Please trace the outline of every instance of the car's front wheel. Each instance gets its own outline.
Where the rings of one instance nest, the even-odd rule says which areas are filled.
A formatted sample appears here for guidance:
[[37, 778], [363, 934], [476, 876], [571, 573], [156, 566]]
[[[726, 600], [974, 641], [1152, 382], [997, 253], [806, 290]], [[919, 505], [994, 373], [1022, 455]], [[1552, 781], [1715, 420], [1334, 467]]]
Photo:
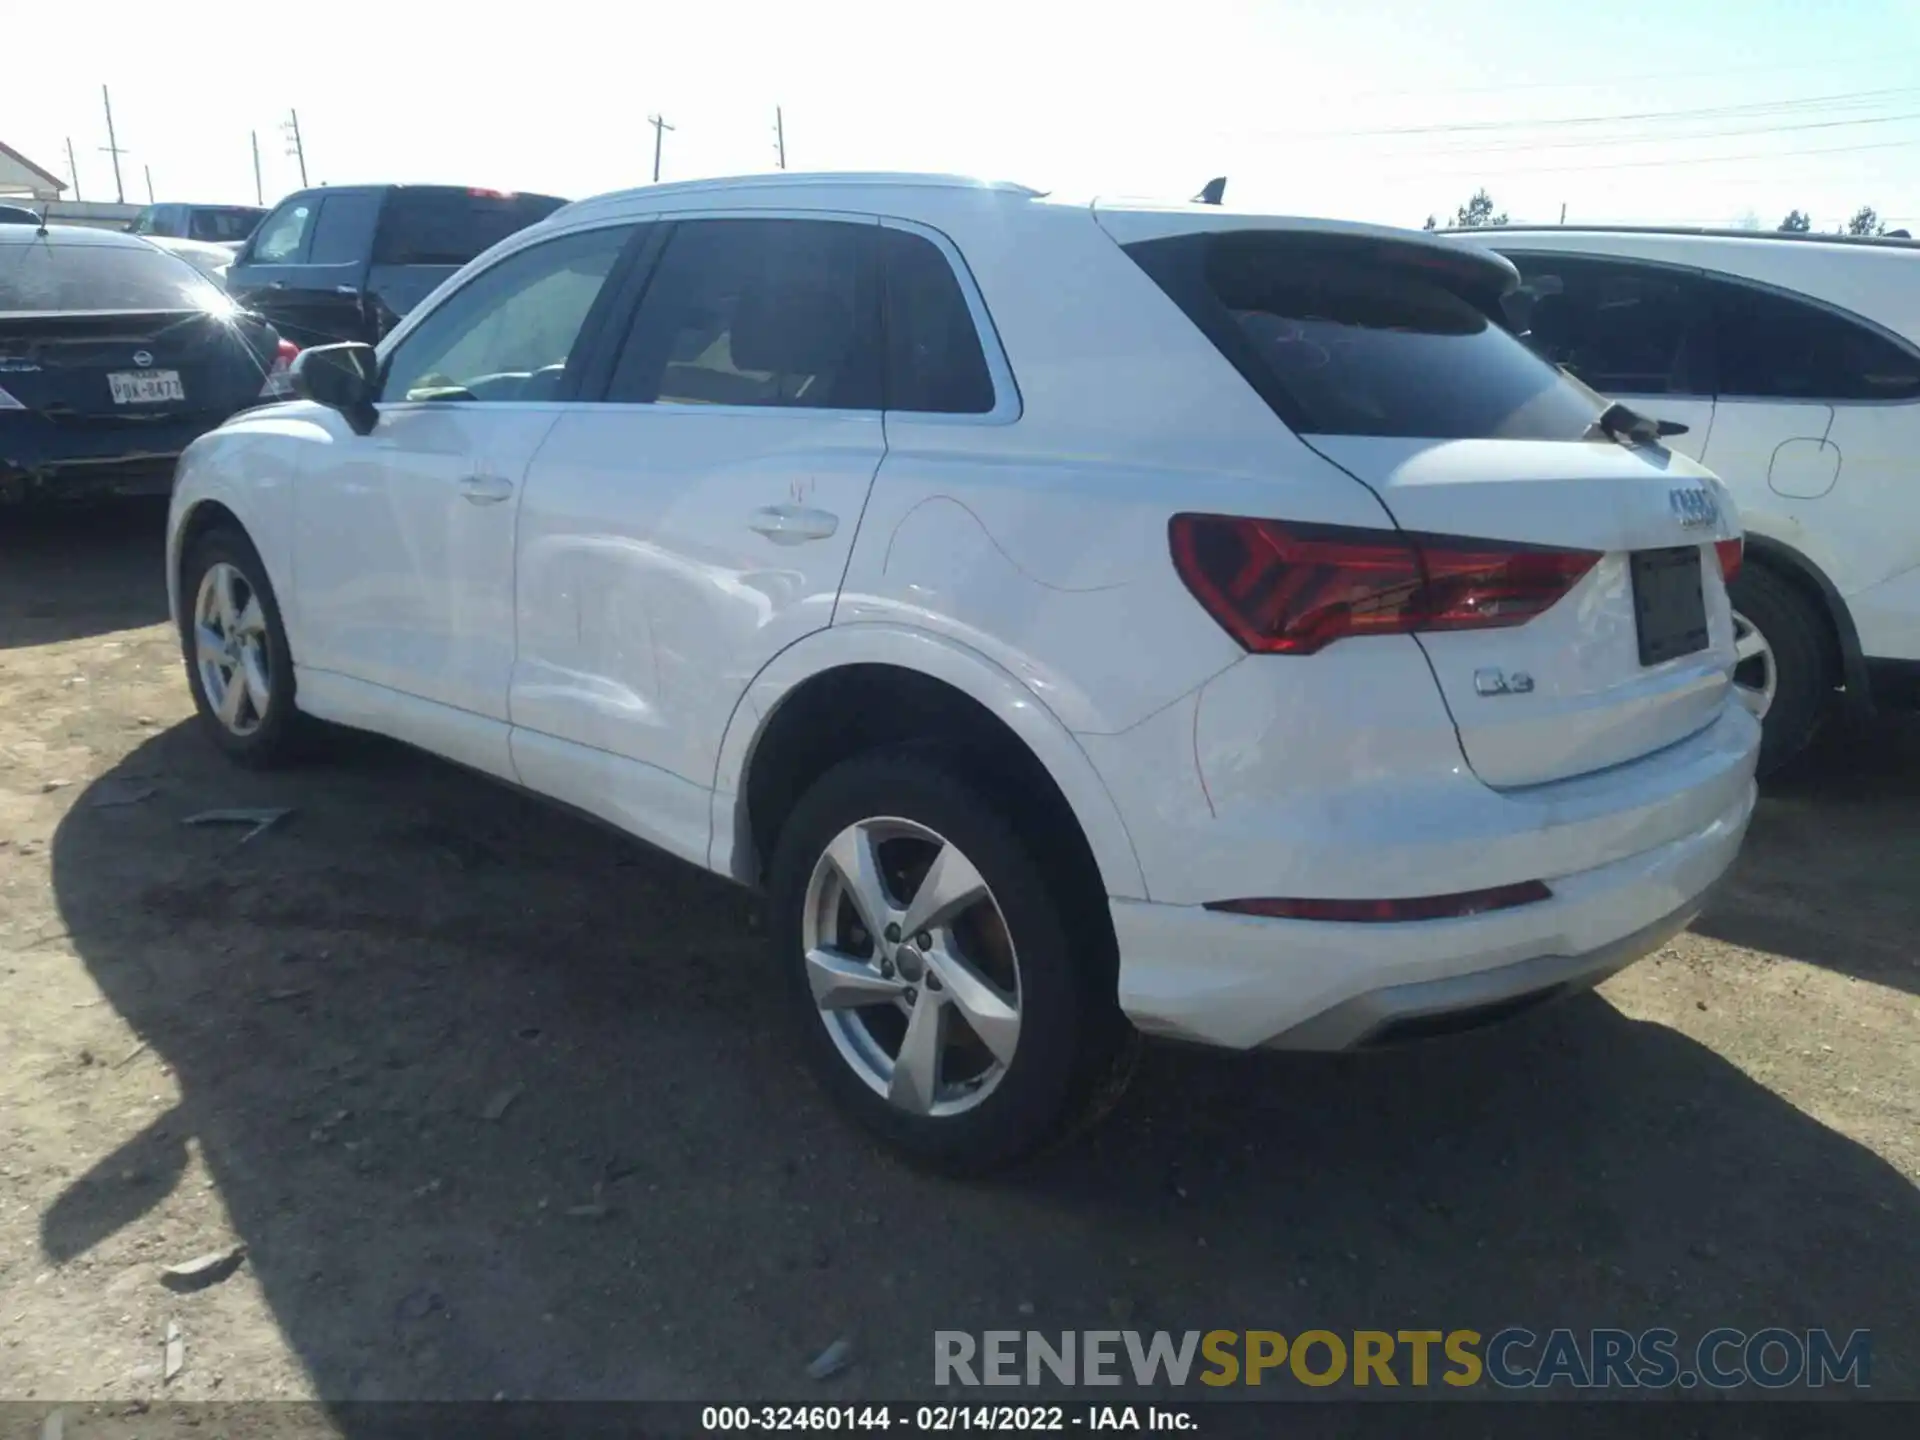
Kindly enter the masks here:
[[981, 1171], [1010, 1163], [1054, 1139], [1116, 1095], [1132, 1053], [1132, 1036], [1114, 1002], [1109, 938], [1090, 934], [1071, 917], [1084, 911], [990, 793], [931, 755], [896, 752], [852, 759], [823, 776], [802, 799], [781, 832], [770, 874], [775, 962], [785, 975], [804, 1050], [828, 1091], [868, 1128], [911, 1157], [953, 1171]]
[[194, 539], [183, 564], [181, 638], [191, 693], [205, 730], [221, 750], [242, 763], [266, 767], [292, 758], [304, 733], [294, 705], [293, 665], [285, 631], [270, 580], [254, 546], [242, 532], [222, 526]]

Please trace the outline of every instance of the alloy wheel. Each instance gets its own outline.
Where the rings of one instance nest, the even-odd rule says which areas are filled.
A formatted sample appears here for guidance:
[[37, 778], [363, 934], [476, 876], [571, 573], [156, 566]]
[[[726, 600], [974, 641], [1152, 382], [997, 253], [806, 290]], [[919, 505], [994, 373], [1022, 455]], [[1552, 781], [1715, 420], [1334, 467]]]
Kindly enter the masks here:
[[1772, 705], [1778, 688], [1778, 672], [1773, 650], [1763, 634], [1743, 615], [1736, 610], [1733, 615], [1736, 660], [1731, 674], [1735, 692], [1755, 717], [1763, 720]]
[[819, 1015], [842, 1058], [869, 1088], [909, 1115], [945, 1117], [971, 1110], [995, 1090], [1015, 1057], [1021, 1031], [1021, 986], [1017, 955], [1000, 905], [972, 862], [958, 847], [924, 825], [898, 817], [875, 817], [851, 824], [839, 833], [817, 860], [805, 896], [801, 935], [810, 989]]
[[236, 737], [255, 733], [268, 715], [271, 693], [271, 665], [266, 618], [259, 597], [243, 572], [235, 565], [222, 561], [206, 569], [195, 599], [193, 635], [196, 667], [206, 700], [223, 727]]

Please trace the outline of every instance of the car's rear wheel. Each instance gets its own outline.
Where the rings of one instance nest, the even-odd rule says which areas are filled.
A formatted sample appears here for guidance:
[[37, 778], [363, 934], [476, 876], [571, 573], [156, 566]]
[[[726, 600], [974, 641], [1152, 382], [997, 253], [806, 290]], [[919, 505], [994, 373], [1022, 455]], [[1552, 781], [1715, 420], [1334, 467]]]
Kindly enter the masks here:
[[1734, 612], [1736, 662], [1732, 678], [1736, 693], [1763, 724], [1759, 772], [1772, 774], [1806, 748], [1831, 709], [1836, 675], [1833, 648], [1825, 620], [1798, 588], [1763, 565], [1749, 563], [1736, 577], [1729, 593]]
[[192, 695], [204, 729], [216, 745], [233, 759], [250, 765], [269, 766], [294, 757], [304, 736], [300, 718], [295, 711], [292, 661], [282, 619], [264, 566], [249, 539], [237, 530], [221, 526], [193, 541], [182, 568], [182, 646]]
[[852, 759], [826, 774], [804, 795], [781, 832], [770, 872], [775, 952], [809, 1062], [833, 1097], [868, 1128], [912, 1158], [952, 1171], [982, 1171], [1013, 1162], [1056, 1138], [1116, 1094], [1132, 1052], [1132, 1033], [1117, 1012], [1105, 942], [1071, 922], [1077, 906], [1004, 809], [960, 772], [921, 752], [893, 752]]

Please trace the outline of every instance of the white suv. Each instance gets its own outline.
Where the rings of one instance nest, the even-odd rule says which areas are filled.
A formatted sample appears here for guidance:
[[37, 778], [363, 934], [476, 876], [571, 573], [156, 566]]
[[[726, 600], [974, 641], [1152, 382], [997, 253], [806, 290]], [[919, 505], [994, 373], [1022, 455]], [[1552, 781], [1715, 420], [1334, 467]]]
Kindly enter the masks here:
[[867, 1125], [921, 1160], [976, 1169], [1028, 1152], [1117, 1091], [1137, 1029], [1232, 1047], [1349, 1048], [1479, 1023], [1606, 976], [1684, 927], [1734, 857], [1750, 817], [1759, 725], [1733, 694], [1734, 630], [1722, 574], [1739, 563], [1739, 528], [1716, 480], [1535, 356], [1494, 320], [1514, 270], [1481, 248], [1377, 227], [1234, 214], [1213, 207], [1069, 204], [1020, 187], [911, 176], [790, 176], [644, 188], [571, 205], [468, 264], [380, 345], [308, 349], [294, 369], [301, 401], [250, 412], [196, 443], [180, 464], [168, 564], [192, 691], [214, 741], [241, 761], [286, 756], [308, 716], [385, 733], [565, 802], [769, 895], [772, 966], [824, 1084]]
[[1481, 231], [1483, 240], [1515, 262], [1524, 282], [1509, 302], [1512, 318], [1539, 352], [1595, 388], [1655, 417], [1688, 426], [1672, 447], [1710, 466], [1732, 489], [1746, 530], [1746, 562], [1732, 589], [1742, 661], [1735, 680], [1764, 723], [1762, 772], [1776, 768], [1804, 747], [1837, 696], [1855, 711], [1920, 702], [1920, 243], [1904, 239], [1727, 232], [1552, 228]]

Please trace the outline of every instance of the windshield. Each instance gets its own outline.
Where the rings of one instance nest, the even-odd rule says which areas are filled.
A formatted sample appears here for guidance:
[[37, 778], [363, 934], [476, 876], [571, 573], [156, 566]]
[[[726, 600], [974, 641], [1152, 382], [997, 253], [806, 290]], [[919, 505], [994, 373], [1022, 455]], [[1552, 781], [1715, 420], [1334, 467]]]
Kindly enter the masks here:
[[247, 207], [228, 207], [224, 208], [196, 208], [189, 212], [189, 238], [216, 243], [236, 243], [246, 241], [265, 214], [264, 210]]
[[1441, 256], [1430, 269], [1411, 251], [1367, 253], [1317, 237], [1250, 230], [1139, 243], [1127, 249], [1297, 433], [1447, 439], [1583, 439], [1599, 411], [1593, 395], [1539, 358], [1486, 310], [1498, 297], [1466, 293]]
[[0, 243], [0, 312], [27, 313], [182, 310], [220, 310], [227, 304], [223, 293], [183, 260], [143, 244], [110, 245], [67, 241], [51, 235], [20, 243]]

